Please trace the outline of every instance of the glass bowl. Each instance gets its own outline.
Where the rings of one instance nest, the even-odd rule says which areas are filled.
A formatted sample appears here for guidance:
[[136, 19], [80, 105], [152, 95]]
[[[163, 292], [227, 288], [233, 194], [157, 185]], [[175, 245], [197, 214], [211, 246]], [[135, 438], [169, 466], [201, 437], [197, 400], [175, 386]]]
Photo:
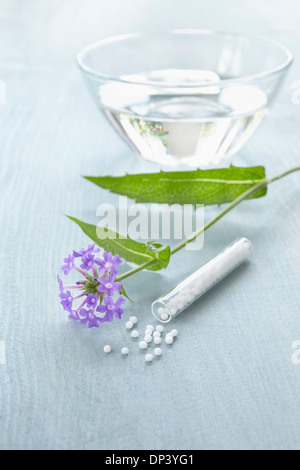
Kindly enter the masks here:
[[94, 99], [121, 137], [142, 157], [163, 164], [186, 164], [199, 167], [215, 164], [238, 151], [254, 132], [262, 121], [274, 99], [285, 74], [293, 59], [291, 52], [284, 46], [271, 40], [230, 33], [199, 30], [176, 30], [157, 34], [139, 33], [123, 35], [105, 39], [90, 45], [78, 54], [78, 63]]

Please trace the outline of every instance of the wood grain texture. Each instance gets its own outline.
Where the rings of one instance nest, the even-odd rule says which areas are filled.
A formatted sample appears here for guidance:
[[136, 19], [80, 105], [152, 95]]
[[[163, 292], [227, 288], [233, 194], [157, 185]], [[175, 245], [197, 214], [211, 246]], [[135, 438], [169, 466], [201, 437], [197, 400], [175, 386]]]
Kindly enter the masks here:
[[[7, 88], [6, 105], [0, 105], [0, 340], [6, 343], [6, 365], [0, 363], [0, 449], [300, 449], [300, 367], [292, 364], [292, 342], [300, 339], [300, 193], [299, 174], [272, 185], [266, 198], [245, 203], [207, 232], [204, 250], [198, 253], [180, 252], [173, 258], [167, 273], [142, 273], [126, 282], [128, 294], [137, 301], [127, 305], [125, 318], [136, 314], [140, 331], [151, 321], [150, 305], [155, 298], [216, 254], [238, 236], [247, 236], [256, 247], [253, 260], [231, 276], [174, 322], [180, 333], [175, 345], [163, 348], [163, 357], [147, 366], [135, 342], [130, 339], [123, 319], [93, 331], [68, 320], [58, 304], [56, 277], [62, 258], [73, 249], [87, 245], [86, 236], [65, 217], [64, 212], [91, 222], [96, 222], [96, 208], [102, 202], [115, 202], [117, 197], [83, 180], [81, 174], [122, 174], [126, 172], [157, 171], [157, 166], [140, 161], [121, 141], [100, 115], [85, 89], [74, 60], [77, 51], [87, 43], [108, 35], [136, 30], [195, 27], [240, 31], [269, 36], [282, 41], [300, 57], [299, 6], [297, 0], [277, 1], [195, 1], [174, 2], [170, 0], [109, 0], [54, 0], [34, 1], [2, 0], [0, 14], [0, 76]], [[295, 62], [273, 110], [249, 143], [232, 161], [237, 165], [265, 165], [270, 175], [300, 163], [300, 106], [292, 105], [292, 82], [300, 77], [299, 62]], [[122, 359], [119, 349], [127, 344], [131, 355]], [[102, 350], [108, 342], [114, 351], [105, 357]], [[206, 208], [207, 219], [216, 214], [217, 208]]]

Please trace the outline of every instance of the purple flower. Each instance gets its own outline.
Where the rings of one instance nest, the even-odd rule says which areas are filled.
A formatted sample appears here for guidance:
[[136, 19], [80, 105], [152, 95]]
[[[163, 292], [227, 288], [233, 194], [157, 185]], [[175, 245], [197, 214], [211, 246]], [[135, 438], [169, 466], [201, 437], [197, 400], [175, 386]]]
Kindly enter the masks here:
[[[73, 254], [64, 259], [65, 264], [62, 266], [62, 270], [66, 276], [73, 269], [84, 278], [70, 285], [65, 285], [58, 275], [59, 295], [62, 307], [69, 313], [69, 317], [79, 321], [83, 324], [88, 324], [88, 328], [97, 327], [106, 321], [112, 321], [114, 315], [120, 319], [123, 312], [121, 306], [125, 301], [120, 295], [114, 303], [113, 297], [115, 293], [121, 292], [122, 288], [122, 283], [116, 280], [117, 266], [122, 263], [118, 255], [113, 256], [112, 253], [108, 253], [104, 252], [103, 259], [95, 258], [94, 254], [100, 252], [99, 247], [95, 248], [95, 244], [91, 244], [86, 250], [73, 251]], [[95, 314], [96, 311], [106, 314], [101, 318]], [[100, 266], [100, 278], [95, 263]], [[72, 295], [70, 290], [74, 289], [77, 295]], [[77, 306], [73, 304], [80, 299]], [[92, 269], [92, 274], [86, 273]], [[77, 264], [81, 262], [81, 266], [75, 265]]]
[[64, 309], [65, 310], [69, 312], [71, 311], [73, 303], [73, 298], [70, 291], [66, 291], [68, 292], [61, 292], [59, 295], [60, 299], [61, 297], [61, 302], [60, 302]]
[[94, 266], [95, 260], [95, 256], [90, 253], [88, 253], [88, 254], [82, 257], [82, 264], [79, 266], [83, 269], [88, 271], [89, 270]]
[[76, 310], [72, 310], [69, 315], [69, 317], [74, 319], [76, 320], [80, 320], [80, 318], [77, 311]]
[[114, 295], [114, 291], [116, 291], [120, 292], [121, 290], [122, 283], [120, 282], [114, 282], [116, 277], [115, 274], [111, 274], [107, 277], [109, 278], [104, 277], [100, 278], [99, 281], [101, 285], [100, 284], [97, 288], [98, 292], [106, 292], [108, 296], [112, 296]]
[[57, 278], [60, 290], [61, 294], [63, 291], [63, 283], [58, 274], [57, 277]]
[[104, 302], [104, 306], [103, 304], [97, 307], [97, 312], [102, 313], [106, 312], [106, 314], [103, 318], [104, 321], [108, 321], [108, 322], [112, 321], [114, 315], [118, 318], [120, 319], [122, 315], [123, 311], [120, 307], [125, 302], [124, 298], [120, 296], [114, 304], [112, 297], [105, 297]]
[[63, 260], [66, 264], [62, 266], [62, 270], [65, 275], [68, 275], [70, 272], [74, 267], [74, 257], [73, 255], [69, 255], [68, 257]]
[[117, 253], [114, 257], [111, 252], [109, 253], [104, 252], [103, 256], [103, 260], [99, 259], [94, 260], [100, 267], [99, 271], [103, 273], [108, 274], [109, 272], [115, 274], [119, 273], [119, 271], [116, 267], [123, 263], [119, 256]]
[[95, 248], [95, 244], [96, 246], [95, 242], [94, 244], [90, 244], [87, 249], [82, 249], [78, 251], [75, 251], [74, 249], [73, 254], [74, 258], [81, 257], [83, 257], [87, 255], [87, 254], [94, 253], [98, 253], [100, 250], [100, 248]]
[[104, 320], [100, 318], [95, 315], [93, 309], [85, 310], [87, 309], [81, 309], [79, 312], [80, 316], [84, 318], [82, 318], [80, 319], [80, 323], [84, 324], [88, 323], [88, 328], [96, 327], [97, 329], [99, 326], [98, 322], [102, 323], [103, 321]]
[[64, 292], [64, 288], [63, 283], [58, 274], [57, 278], [60, 290], [59, 298], [60, 297], [61, 298], [61, 302], [60, 302], [64, 309], [65, 310], [69, 313], [69, 317], [76, 319], [79, 319], [78, 313], [74, 310], [72, 310], [73, 301], [74, 299], [72, 296], [70, 291], [68, 291]]
[[98, 301], [98, 297], [97, 295], [89, 294], [86, 299], [86, 303], [87, 307], [91, 308], [95, 308], [95, 305], [96, 307]]

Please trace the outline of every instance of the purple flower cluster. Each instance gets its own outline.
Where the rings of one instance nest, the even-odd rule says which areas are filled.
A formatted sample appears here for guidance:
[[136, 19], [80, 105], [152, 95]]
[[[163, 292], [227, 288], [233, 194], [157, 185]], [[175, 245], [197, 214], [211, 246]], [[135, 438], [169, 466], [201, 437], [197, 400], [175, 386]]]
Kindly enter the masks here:
[[[118, 267], [122, 262], [119, 256], [104, 252], [102, 259], [96, 256], [101, 250], [94, 244], [90, 244], [87, 249], [82, 249], [78, 251], [73, 251], [73, 254], [64, 259], [64, 264], [61, 269], [66, 276], [73, 270], [79, 272], [84, 279], [77, 281], [75, 285], [65, 286], [59, 276], [57, 276], [60, 291], [59, 296], [64, 310], [68, 312], [70, 317], [79, 321], [83, 324], [88, 324], [88, 328], [97, 327], [102, 323], [113, 320], [114, 315], [120, 319], [122, 315], [123, 311], [121, 307], [125, 300], [121, 295], [122, 287], [122, 283], [118, 281], [116, 277], [119, 272]], [[79, 304], [75, 307], [73, 302], [80, 298]], [[71, 289], [78, 293], [77, 295], [71, 295]], [[115, 294], [118, 294], [118, 298], [114, 300]]]

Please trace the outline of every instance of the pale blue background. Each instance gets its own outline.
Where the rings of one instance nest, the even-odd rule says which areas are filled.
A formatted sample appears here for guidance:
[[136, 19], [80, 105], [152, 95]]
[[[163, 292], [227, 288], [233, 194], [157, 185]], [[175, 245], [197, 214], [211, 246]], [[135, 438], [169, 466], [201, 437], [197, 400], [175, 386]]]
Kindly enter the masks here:
[[[67, 319], [58, 304], [56, 278], [62, 258], [72, 250], [86, 245], [89, 239], [65, 217], [64, 212], [93, 222], [98, 203], [117, 201], [116, 197], [82, 180], [81, 174], [103, 174], [158, 170], [155, 165], [145, 164], [134, 155], [104, 121], [85, 89], [74, 60], [77, 51], [91, 41], [116, 33], [174, 28], [212, 28], [265, 35], [283, 42], [300, 57], [300, 9], [298, 0], [273, 1], [173, 0], [43, 0], [0, 0], [0, 77], [7, 85], [7, 104], [0, 109], [0, 214], [1, 228], [0, 251], [0, 339], [6, 343], [7, 365], [0, 365], [0, 449], [300, 449], [300, 367], [292, 364], [292, 342], [300, 339], [300, 237], [299, 173], [272, 185], [267, 198], [242, 204], [206, 234], [204, 250], [197, 254], [182, 252], [175, 256], [166, 272], [159, 274], [145, 272], [129, 279], [126, 285], [136, 304], [127, 304], [125, 318], [136, 313], [141, 330], [151, 321], [150, 304], [154, 298], [213, 256], [239, 235], [251, 238], [255, 247], [255, 258], [174, 322], [179, 331], [178, 341], [171, 348], [163, 347], [163, 357], [148, 367], [125, 329], [125, 320], [105, 325], [99, 330], [90, 330]], [[300, 106], [292, 105], [293, 81], [300, 79], [300, 66], [297, 58], [272, 112], [250, 142], [232, 161], [236, 164], [265, 164], [270, 175], [300, 163]], [[120, 358], [119, 349], [126, 344], [132, 349], [128, 358]], [[115, 351], [106, 357], [101, 348], [109, 342]], [[217, 208], [206, 209], [207, 219], [217, 213]]]

